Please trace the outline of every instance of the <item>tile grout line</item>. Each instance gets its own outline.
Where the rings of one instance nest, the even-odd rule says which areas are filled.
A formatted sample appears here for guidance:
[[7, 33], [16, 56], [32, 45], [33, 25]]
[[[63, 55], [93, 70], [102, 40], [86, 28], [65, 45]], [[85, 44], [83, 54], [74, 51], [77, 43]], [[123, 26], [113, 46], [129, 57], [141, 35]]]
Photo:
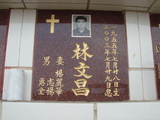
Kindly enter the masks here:
[[19, 50], [18, 63], [18, 67], [20, 67], [20, 61], [21, 49], [22, 36], [23, 32], [22, 29], [23, 31], [23, 26], [24, 14], [24, 10], [22, 10], [22, 21], [21, 25], [22, 23], [21, 28], [20, 41], [19, 46]]
[[93, 107], [94, 113], [94, 120], [97, 120], [97, 103], [94, 103], [94, 109]]
[[[142, 48], [141, 39], [140, 27], [139, 18], [140, 20], [139, 16], [140, 17], [139, 13], [137, 13], [137, 20], [138, 28], [139, 38], [140, 52], [140, 58], [141, 68], [142, 68]], [[143, 99], [144, 101], [144, 80], [143, 73], [143, 69], [142, 69], [141, 70], [141, 75], [142, 85], [142, 89]]]
[[146, 11], [147, 12], [149, 12], [153, 6], [158, 0], [154, 0], [153, 2]]

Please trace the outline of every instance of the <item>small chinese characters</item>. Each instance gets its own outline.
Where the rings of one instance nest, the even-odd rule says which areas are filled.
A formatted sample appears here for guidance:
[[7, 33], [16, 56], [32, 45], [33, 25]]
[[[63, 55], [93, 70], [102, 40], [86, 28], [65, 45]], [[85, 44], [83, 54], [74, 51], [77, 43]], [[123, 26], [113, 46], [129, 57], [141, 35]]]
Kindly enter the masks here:
[[104, 29], [104, 36], [105, 34], [104, 42], [105, 40], [104, 50], [105, 60], [104, 58], [105, 66], [105, 71], [104, 71], [106, 76], [104, 81], [106, 85], [106, 89], [104, 95], [107, 97], [111, 97], [120, 96], [119, 93], [118, 89], [119, 85], [119, 81], [121, 80], [119, 77], [119, 73], [118, 64], [119, 60], [118, 59], [118, 48], [117, 44], [118, 42], [117, 38], [118, 34], [114, 31], [117, 26], [113, 26], [105, 25], [103, 29]]
[[[76, 44], [76, 49], [73, 50], [74, 54], [75, 53], [72, 57], [72, 59], [82, 59], [83, 61], [81, 62], [79, 62], [79, 66], [73, 68], [77, 71], [77, 74], [72, 75], [78, 78], [80, 78], [80, 79], [75, 80], [74, 82], [78, 88], [76, 89], [72, 89], [72, 90], [76, 96], [82, 95], [87, 96], [88, 96], [88, 95], [90, 92], [89, 88], [86, 88], [87, 80], [91, 78], [93, 76], [88, 74], [87, 73], [87, 69], [91, 68], [89, 67], [91, 66], [86, 65], [84, 61], [88, 61], [87, 60], [87, 58], [91, 58], [94, 56], [86, 51], [89, 49], [89, 48], [87, 43], [83, 42], [83, 48], [81, 49], [79, 44]], [[81, 79], [82, 76], [83, 79]]]
[[[56, 93], [59, 97], [61, 95], [63, 91], [62, 88], [64, 87], [63, 82], [63, 75], [64, 77], [63, 69], [61, 68], [57, 70], [56, 70], [54, 74], [53, 73], [53, 78], [49, 77], [51, 78], [45, 78], [43, 77], [39, 78], [38, 87], [38, 95], [45, 95], [52, 96]], [[50, 56], [46, 56], [45, 58], [44, 56], [43, 66], [47, 66], [50, 65], [51, 61], [50, 60]], [[64, 65], [63, 57], [59, 56], [57, 59], [57, 61], [55, 62], [57, 66], [61, 66]]]

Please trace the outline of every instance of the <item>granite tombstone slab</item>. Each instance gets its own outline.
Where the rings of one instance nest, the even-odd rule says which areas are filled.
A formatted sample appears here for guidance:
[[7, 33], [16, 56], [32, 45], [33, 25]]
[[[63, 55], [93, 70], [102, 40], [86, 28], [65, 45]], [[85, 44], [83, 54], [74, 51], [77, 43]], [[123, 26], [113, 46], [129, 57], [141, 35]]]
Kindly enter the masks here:
[[86, 101], [90, 102], [97, 101], [121, 101], [129, 99], [128, 76], [128, 63], [127, 48], [126, 33], [124, 21], [124, 15], [120, 12], [113, 12], [91, 11], [74, 11], [52, 10], [37, 10], [37, 18], [35, 35], [34, 58], [33, 73], [32, 100], [40, 100], [63, 101]]

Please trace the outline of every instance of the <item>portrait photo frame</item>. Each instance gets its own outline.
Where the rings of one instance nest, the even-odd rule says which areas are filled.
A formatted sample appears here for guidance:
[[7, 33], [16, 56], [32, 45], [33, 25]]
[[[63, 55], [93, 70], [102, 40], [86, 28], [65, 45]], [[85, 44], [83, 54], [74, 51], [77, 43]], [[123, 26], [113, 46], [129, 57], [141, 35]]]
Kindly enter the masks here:
[[70, 36], [75, 37], [91, 37], [91, 15], [76, 14], [73, 14], [72, 17], [72, 35]]

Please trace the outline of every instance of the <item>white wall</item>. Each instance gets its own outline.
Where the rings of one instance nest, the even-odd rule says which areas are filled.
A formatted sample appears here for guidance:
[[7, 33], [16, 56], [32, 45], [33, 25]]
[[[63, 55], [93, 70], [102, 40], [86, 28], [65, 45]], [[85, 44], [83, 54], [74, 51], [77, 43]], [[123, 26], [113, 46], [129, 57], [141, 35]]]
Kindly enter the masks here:
[[31, 100], [31, 87], [32, 69], [33, 52], [34, 40], [35, 25], [36, 15], [36, 10], [30, 10], [16, 9], [12, 9], [11, 11], [9, 27], [7, 44], [6, 55], [5, 68], [4, 79], [3, 94], [2, 99], [5, 100], [7, 99], [8, 87], [9, 80], [9, 76], [10, 68], [13, 68], [24, 69], [25, 74], [24, 83], [25, 84], [24, 91], [24, 100], [28, 100], [27, 101]]
[[39, 103], [15, 102], [3, 102], [2, 106], [3, 106], [2, 116], [2, 120], [93, 120], [93, 104], [89, 103]]
[[67, 102], [63, 103], [59, 102], [58, 103], [52, 102], [31, 101], [32, 67], [34, 37], [36, 10], [13, 9], [11, 12], [10, 24], [9, 28], [7, 49], [5, 67], [5, 73], [3, 93], [3, 100], [7, 100], [8, 84], [8, 79], [10, 68], [20, 68], [25, 70], [25, 79], [24, 96], [24, 100], [29, 102], [22, 102], [2, 101], [2, 120], [66, 120], [128, 120], [160, 120], [159, 112], [160, 110], [160, 101], [154, 101], [157, 99], [155, 83], [154, 66], [153, 59], [152, 44], [150, 26], [149, 15], [148, 13], [132, 12], [126, 12], [126, 21], [127, 39], [128, 45], [129, 67], [129, 80], [130, 102], [129, 101], [109, 103], [106, 102], [102, 103], [87, 103]]
[[130, 96], [130, 100], [155, 100], [157, 99], [156, 88], [155, 78], [154, 67], [153, 54], [152, 43], [150, 25], [149, 14], [147, 13], [130, 12], [126, 12], [126, 21], [127, 39], [128, 47], [129, 67], [129, 78]]
[[98, 103], [98, 120], [160, 120], [160, 114], [159, 116], [160, 106], [160, 102], [131, 102], [127, 103]]

